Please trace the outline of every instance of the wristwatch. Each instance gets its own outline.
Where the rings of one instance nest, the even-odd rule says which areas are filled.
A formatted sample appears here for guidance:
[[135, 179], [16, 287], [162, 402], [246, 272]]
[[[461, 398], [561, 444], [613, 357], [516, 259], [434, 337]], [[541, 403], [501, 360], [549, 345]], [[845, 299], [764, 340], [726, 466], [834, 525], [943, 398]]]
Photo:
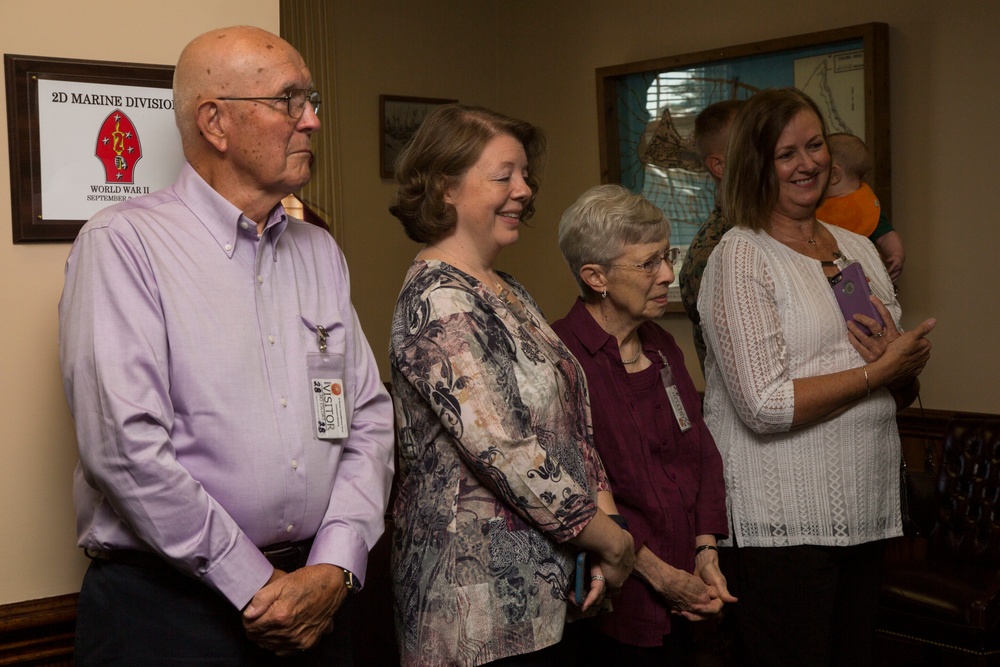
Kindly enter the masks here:
[[344, 575], [344, 583], [349, 595], [359, 592], [362, 588], [361, 582], [359, 580], [353, 573], [342, 567]]

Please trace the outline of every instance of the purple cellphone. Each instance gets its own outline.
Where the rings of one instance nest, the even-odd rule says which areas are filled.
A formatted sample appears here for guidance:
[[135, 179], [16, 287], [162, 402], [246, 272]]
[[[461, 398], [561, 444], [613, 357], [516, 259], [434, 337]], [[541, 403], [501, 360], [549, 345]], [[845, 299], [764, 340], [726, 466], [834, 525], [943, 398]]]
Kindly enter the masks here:
[[846, 321], [853, 321], [867, 335], [871, 336], [871, 331], [859, 322], [854, 320], [854, 314], [860, 314], [865, 315], [875, 320], [884, 327], [884, 321], [869, 298], [871, 294], [867, 278], [860, 263], [855, 261], [847, 265], [839, 274], [829, 279], [843, 315]]

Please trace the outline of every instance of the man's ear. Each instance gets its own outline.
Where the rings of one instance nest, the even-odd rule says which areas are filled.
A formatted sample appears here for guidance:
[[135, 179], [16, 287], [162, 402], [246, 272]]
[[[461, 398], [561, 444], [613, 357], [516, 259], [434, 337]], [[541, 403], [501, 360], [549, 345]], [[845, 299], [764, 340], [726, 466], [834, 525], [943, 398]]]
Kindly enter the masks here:
[[201, 103], [197, 109], [196, 122], [201, 135], [219, 152], [226, 152], [228, 143], [224, 119], [219, 106], [215, 100], [206, 100]]
[[725, 163], [725, 159], [723, 155], [717, 154], [711, 154], [705, 160], [707, 168], [715, 178], [720, 181], [722, 180]]
[[579, 274], [584, 283], [597, 293], [600, 294], [606, 289], [607, 283], [607, 278], [601, 266], [597, 264], [586, 264], [579, 269]]

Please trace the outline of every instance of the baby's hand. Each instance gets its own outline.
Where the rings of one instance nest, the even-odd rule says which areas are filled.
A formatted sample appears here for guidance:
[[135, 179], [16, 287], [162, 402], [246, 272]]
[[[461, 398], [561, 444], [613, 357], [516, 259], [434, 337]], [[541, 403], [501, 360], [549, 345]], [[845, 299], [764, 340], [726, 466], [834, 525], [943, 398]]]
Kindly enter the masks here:
[[884, 262], [888, 273], [893, 283], [895, 283], [903, 271], [904, 257], [902, 253], [900, 254], [889, 255], [884, 258]]

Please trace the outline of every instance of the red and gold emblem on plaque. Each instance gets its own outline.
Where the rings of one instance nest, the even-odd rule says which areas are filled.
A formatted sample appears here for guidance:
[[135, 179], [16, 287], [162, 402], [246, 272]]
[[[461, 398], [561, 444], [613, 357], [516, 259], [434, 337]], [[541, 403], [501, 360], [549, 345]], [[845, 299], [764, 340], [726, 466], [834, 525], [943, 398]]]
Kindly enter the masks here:
[[95, 154], [105, 168], [106, 183], [134, 183], [134, 167], [143, 154], [138, 135], [132, 122], [120, 109], [116, 109], [104, 121], [99, 132]]

